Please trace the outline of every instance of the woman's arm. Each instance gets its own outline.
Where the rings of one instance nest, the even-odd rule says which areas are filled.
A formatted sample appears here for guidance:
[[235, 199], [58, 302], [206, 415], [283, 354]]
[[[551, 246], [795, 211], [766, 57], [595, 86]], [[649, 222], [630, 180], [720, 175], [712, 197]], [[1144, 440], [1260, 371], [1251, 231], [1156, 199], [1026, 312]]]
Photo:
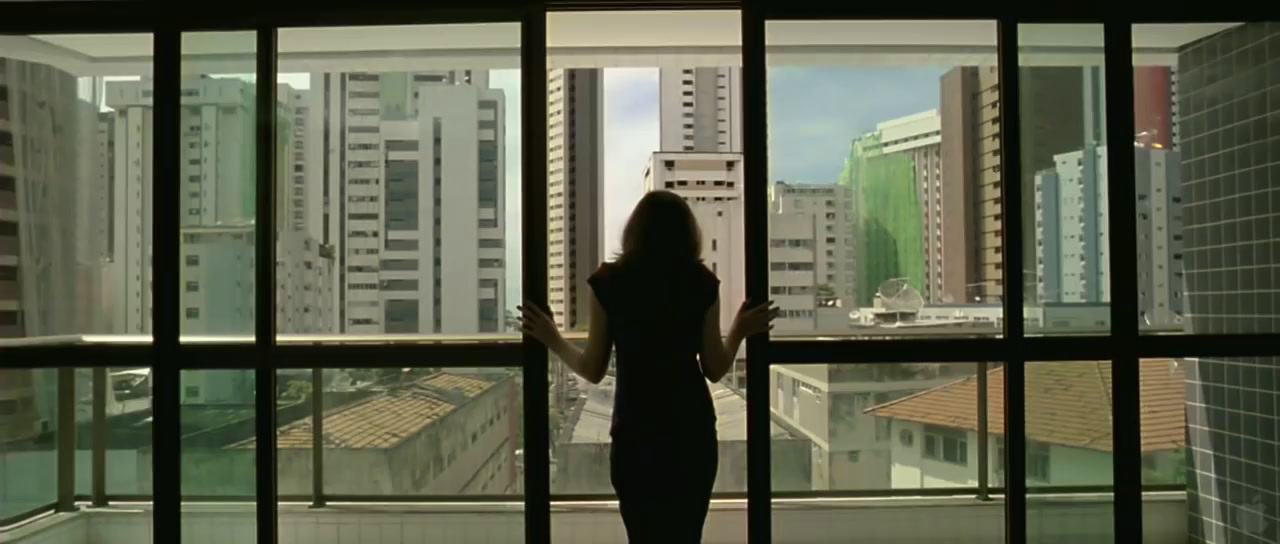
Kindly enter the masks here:
[[772, 301], [751, 308], [748, 301], [743, 302], [735, 318], [728, 335], [722, 338], [719, 321], [720, 305], [718, 297], [704, 316], [702, 347], [699, 358], [704, 376], [712, 382], [718, 382], [730, 369], [742, 342], [745, 338], [772, 328], [771, 322], [778, 312], [777, 308], [772, 306]]
[[544, 312], [530, 304], [523, 305], [519, 308], [522, 312], [521, 322], [523, 330], [545, 345], [559, 358], [577, 374], [592, 383], [599, 383], [605, 376], [612, 347], [609, 338], [607, 317], [594, 292], [591, 292], [590, 326], [585, 350], [580, 350], [565, 339], [556, 326], [553, 319]]

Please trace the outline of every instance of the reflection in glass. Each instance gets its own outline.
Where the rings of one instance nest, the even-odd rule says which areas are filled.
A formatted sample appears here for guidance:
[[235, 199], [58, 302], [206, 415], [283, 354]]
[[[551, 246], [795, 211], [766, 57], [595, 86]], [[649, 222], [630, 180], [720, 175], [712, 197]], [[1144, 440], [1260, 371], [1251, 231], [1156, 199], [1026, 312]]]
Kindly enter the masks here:
[[81, 36], [8, 36], [0, 53], [0, 339], [79, 334], [149, 334], [150, 301], [150, 177], [140, 169], [149, 169], [151, 142], [141, 136], [148, 128], [148, 120], [128, 114], [109, 98], [110, 87], [122, 79], [136, 79], [150, 70], [150, 35], [116, 35], [117, 54], [131, 58], [127, 66], [107, 66], [99, 43]]
[[0, 520], [52, 505], [56, 500], [57, 428], [58, 369], [5, 368], [0, 370]]

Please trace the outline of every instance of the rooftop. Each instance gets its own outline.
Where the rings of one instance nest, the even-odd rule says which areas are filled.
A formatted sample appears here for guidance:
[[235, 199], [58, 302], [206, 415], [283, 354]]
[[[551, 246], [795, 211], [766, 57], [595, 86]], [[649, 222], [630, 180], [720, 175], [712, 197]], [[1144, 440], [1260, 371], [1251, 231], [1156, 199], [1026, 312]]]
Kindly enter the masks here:
[[[422, 379], [407, 386], [389, 390], [352, 403], [334, 408], [324, 414], [323, 431], [325, 446], [333, 448], [390, 448], [450, 413], [459, 405], [453, 400], [474, 398], [495, 385], [491, 381], [455, 374], [440, 372]], [[312, 447], [312, 418], [308, 417], [284, 426], [277, 430], [277, 444], [280, 449], [296, 448], [303, 449]], [[254, 438], [231, 445], [232, 448], [254, 448]]]
[[[1111, 362], [1037, 362], [1026, 364], [1026, 432], [1028, 440], [1108, 452], [1112, 450]], [[1185, 445], [1185, 387], [1183, 367], [1172, 359], [1143, 360], [1140, 364], [1140, 384], [1142, 451], [1148, 453], [1176, 450]], [[867, 409], [873, 415], [932, 425], [977, 431], [977, 376], [968, 377]], [[988, 394], [989, 433], [1003, 435], [1004, 398], [999, 394]], [[1004, 367], [988, 371], [988, 391], [998, 392], [1004, 389]]]
[[[570, 443], [592, 443], [609, 442], [614, 393], [613, 378], [608, 378], [599, 385], [585, 387], [586, 400], [579, 418], [572, 431]], [[717, 419], [717, 434], [720, 441], [746, 440], [746, 401], [741, 394], [722, 384], [716, 383], [709, 385]], [[791, 436], [781, 426], [771, 422], [770, 438], [783, 438]]]

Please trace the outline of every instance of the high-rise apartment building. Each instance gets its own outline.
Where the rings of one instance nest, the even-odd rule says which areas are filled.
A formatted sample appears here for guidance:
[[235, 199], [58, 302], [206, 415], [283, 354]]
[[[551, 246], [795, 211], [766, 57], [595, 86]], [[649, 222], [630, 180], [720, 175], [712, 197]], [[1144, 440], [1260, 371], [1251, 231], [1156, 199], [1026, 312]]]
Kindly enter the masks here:
[[722, 330], [727, 330], [745, 295], [744, 256], [744, 242], [742, 229], [743, 205], [743, 186], [742, 155], [734, 153], [658, 152], [653, 154], [644, 174], [645, 191], [667, 190], [678, 194], [687, 201], [702, 231], [702, 254], [704, 263], [720, 280], [720, 305]]
[[850, 214], [854, 220], [851, 227], [856, 271], [854, 304], [864, 306], [873, 305], [877, 288], [886, 280], [902, 278], [921, 291], [927, 301], [943, 301], [941, 268], [944, 255], [940, 235], [943, 212], [941, 204], [942, 187], [940, 118], [935, 110], [878, 123], [875, 130], [855, 140], [839, 182], [851, 193]]
[[[1001, 184], [1001, 137], [998, 70], [993, 66], [953, 68], [941, 77], [941, 105], [943, 190], [942, 203], [943, 290], [955, 301], [999, 302], [1003, 287], [1002, 267], [1003, 257]], [[1034, 66], [1021, 69], [1022, 179], [1025, 186], [1022, 203], [1024, 232], [1033, 230], [1035, 191], [1029, 188], [1039, 171], [1056, 168], [1056, 156], [1105, 143], [1103, 71], [1098, 67], [1064, 67]], [[1167, 67], [1135, 67], [1135, 142], [1152, 149], [1171, 149], [1177, 145], [1176, 101], [1171, 89], [1175, 73]], [[1036, 255], [1033, 236], [1024, 237], [1024, 256]], [[1034, 269], [1025, 271], [1028, 288], [1034, 284]], [[1037, 288], [1027, 289], [1027, 301], [1036, 302]]]
[[742, 152], [741, 72], [739, 67], [700, 67], [696, 68], [660, 68], [660, 151]]
[[940, 124], [943, 186], [940, 196], [942, 209], [941, 234], [943, 256], [940, 267], [943, 298], [958, 302], [990, 303], [1000, 300], [1002, 249], [999, 155], [1001, 142], [998, 103], [998, 72], [994, 66], [953, 68], [941, 77]]
[[0, 58], [0, 337], [12, 337], [101, 332], [110, 332], [102, 307], [85, 307], [82, 301], [100, 299], [103, 291], [101, 268], [106, 246], [100, 226], [94, 223], [105, 188], [97, 182], [97, 112], [87, 97], [81, 98], [78, 78], [50, 65]]
[[[1083, 150], [1057, 155], [1055, 167], [1037, 173], [1034, 187], [1036, 264], [1034, 270], [1037, 300], [1049, 303], [1102, 303], [1110, 300], [1110, 237], [1106, 235], [1108, 222], [1106, 146], [1091, 146]], [[1182, 322], [1183, 234], [1179, 153], [1163, 149], [1135, 147], [1138, 239], [1137, 256], [1140, 318], [1144, 327], [1180, 327]]]
[[[256, 187], [256, 109], [254, 84], [240, 79], [203, 77], [186, 80], [182, 85], [180, 176], [182, 187], [180, 294], [181, 333], [188, 335], [251, 335], [255, 309], [256, 229], [269, 227], [255, 225]], [[105, 86], [104, 104], [114, 110], [100, 115], [98, 153], [113, 162], [105, 170], [110, 194], [108, 257], [103, 274], [111, 286], [105, 306], [110, 310], [113, 332], [145, 333], [150, 330], [151, 300], [150, 247], [152, 216], [152, 85], [150, 81], [109, 81]], [[306, 192], [306, 133], [294, 128], [305, 114], [306, 93], [283, 85], [278, 88], [277, 195], [277, 300], [278, 330], [283, 333], [330, 332], [334, 327], [332, 305], [326, 298], [333, 265], [330, 249], [308, 235], [309, 205]], [[252, 374], [249, 370], [183, 373], [183, 403], [252, 403]]]
[[[97, 212], [106, 187], [98, 182], [97, 113], [91, 102], [79, 94], [78, 77], [48, 65], [0, 57], [0, 338], [111, 332], [106, 311], [95, 303], [103, 297], [102, 261], [106, 246]], [[46, 401], [57, 381], [55, 369], [6, 368], [0, 368], [0, 444], [31, 439], [54, 428], [54, 409]]]
[[313, 73], [312, 84], [319, 87], [321, 104], [309, 111], [323, 119], [326, 155], [325, 175], [330, 212], [329, 239], [339, 241], [338, 306], [341, 331], [359, 334], [398, 333], [456, 333], [497, 332], [501, 329], [505, 279], [504, 218], [504, 103], [502, 91], [487, 88], [487, 72], [456, 70], [407, 73]]
[[586, 281], [606, 257], [603, 253], [604, 173], [603, 140], [603, 69], [557, 69], [548, 72], [548, 253], [549, 305], [558, 326], [571, 330], [585, 330], [589, 323], [590, 289]]
[[794, 330], [814, 331], [846, 328], [854, 297], [854, 267], [850, 212], [851, 208], [849, 187], [833, 184], [796, 184], [777, 181], [771, 188], [771, 212], [769, 218], [770, 244], [770, 295], [782, 311], [775, 325], [779, 331]]
[[[1276, 48], [1280, 43], [1280, 28], [1274, 23], [1247, 23], [1219, 32], [1178, 49], [1179, 142], [1184, 200], [1187, 309], [1191, 333], [1280, 333], [1280, 297], [1275, 293], [1280, 256], [1276, 242], [1280, 227], [1280, 146], [1276, 145], [1280, 116], [1275, 97], [1280, 96], [1280, 79], [1262, 76], [1275, 73]], [[1275, 410], [1280, 363], [1276, 358], [1207, 357], [1192, 361], [1187, 373], [1188, 434], [1190, 447], [1188, 483], [1189, 539], [1190, 543], [1275, 542], [1280, 534], [1274, 515], [1280, 499], [1265, 477], [1274, 477], [1276, 461], [1280, 456], [1280, 417]]]

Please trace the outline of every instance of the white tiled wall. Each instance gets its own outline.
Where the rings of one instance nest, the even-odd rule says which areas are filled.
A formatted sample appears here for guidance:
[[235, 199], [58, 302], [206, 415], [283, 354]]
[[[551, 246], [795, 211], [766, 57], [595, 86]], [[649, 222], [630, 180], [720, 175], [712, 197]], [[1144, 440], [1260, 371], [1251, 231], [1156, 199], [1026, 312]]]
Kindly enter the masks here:
[[[775, 504], [773, 515], [773, 542], [780, 544], [819, 544], [855, 541], [860, 544], [1001, 542], [1003, 538], [1003, 503], [951, 498], [918, 498], [914, 499], [873, 499]], [[290, 505], [281, 507], [279, 528], [281, 544], [406, 544], [449, 543], [515, 544], [523, 542], [523, 516], [516, 506], [433, 508], [413, 505], [381, 505], [339, 506], [316, 510]], [[54, 516], [8, 533], [0, 532], [0, 542], [19, 544], [144, 544], [150, 542], [151, 518], [149, 511], [111, 508]], [[1060, 500], [1036, 500], [1028, 511], [1028, 527], [1034, 541], [1046, 544], [1111, 541], [1111, 504], [1109, 500], [1072, 498]], [[615, 507], [556, 504], [552, 518], [553, 541], [559, 544], [622, 544], [627, 541]], [[183, 544], [251, 544], [255, 535], [252, 509], [206, 507], [183, 513]], [[1144, 541], [1150, 544], [1184, 543], [1186, 539], [1186, 510], [1184, 494], [1149, 495], [1144, 505]], [[714, 505], [708, 520], [704, 541], [708, 544], [740, 543], [746, 541], [746, 511], [742, 501]]]

